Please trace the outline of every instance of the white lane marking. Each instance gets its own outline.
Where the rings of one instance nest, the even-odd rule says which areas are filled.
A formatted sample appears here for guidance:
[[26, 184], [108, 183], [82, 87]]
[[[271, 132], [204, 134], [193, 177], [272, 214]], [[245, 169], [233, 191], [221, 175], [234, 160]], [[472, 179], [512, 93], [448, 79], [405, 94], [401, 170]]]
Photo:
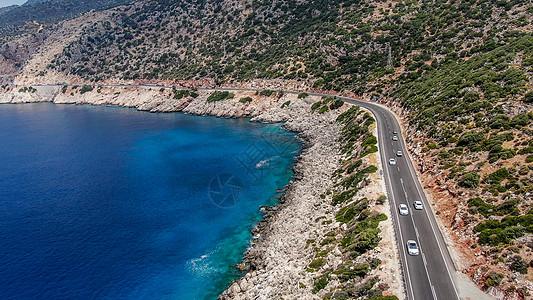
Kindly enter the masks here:
[[[403, 180], [401, 177], [400, 180], [403, 192], [404, 192], [405, 199], [407, 203], [408, 204], [409, 204], [408, 200], [408, 196], [405, 189], [404, 185]], [[414, 220], [413, 222], [413, 227], [414, 225]]]
[[431, 289], [434, 299], [438, 299], [433, 285], [430, 285]]

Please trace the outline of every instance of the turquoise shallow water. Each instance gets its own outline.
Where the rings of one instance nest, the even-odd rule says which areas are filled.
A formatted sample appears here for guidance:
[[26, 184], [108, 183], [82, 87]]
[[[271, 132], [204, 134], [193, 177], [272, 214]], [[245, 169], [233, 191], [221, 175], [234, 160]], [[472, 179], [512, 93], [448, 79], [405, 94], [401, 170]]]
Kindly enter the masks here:
[[3, 299], [55, 299], [78, 298], [135, 299], [215, 299], [231, 280], [241, 275], [233, 266], [240, 261], [251, 237], [250, 229], [262, 217], [258, 210], [260, 205], [273, 205], [276, 201], [276, 190], [287, 184], [293, 174], [291, 168], [301, 148], [295, 134], [282, 130], [279, 125], [253, 123], [246, 119], [222, 119], [174, 114], [152, 114], [125, 108], [60, 105], [46, 104], [0, 105], [0, 279], [0, 293]]

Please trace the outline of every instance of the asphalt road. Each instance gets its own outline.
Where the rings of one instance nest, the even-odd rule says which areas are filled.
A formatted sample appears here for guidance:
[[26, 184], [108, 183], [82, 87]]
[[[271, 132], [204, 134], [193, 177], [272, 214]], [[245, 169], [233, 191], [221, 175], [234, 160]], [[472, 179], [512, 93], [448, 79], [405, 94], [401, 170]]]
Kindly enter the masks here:
[[[447, 300], [460, 299], [453, 279], [456, 270], [443, 238], [416, 174], [412, 163], [406, 150], [398, 123], [394, 115], [385, 107], [375, 103], [340, 97], [343, 101], [369, 109], [374, 115], [377, 122], [379, 146], [388, 196], [390, 203], [393, 222], [395, 229], [406, 291], [408, 299], [436, 299]], [[408, 255], [406, 247], [407, 240], [415, 240], [420, 247], [420, 255], [416, 256]], [[103, 84], [98, 86], [137, 86], [151, 88], [183, 88], [177, 86], [148, 84], [130, 85], [126, 84]], [[398, 206], [403, 203], [409, 207], [409, 214], [405, 216], [399, 215]], [[424, 206], [423, 210], [415, 210], [412, 203], [417, 200], [422, 201]], [[254, 89], [222, 88], [215, 88], [219, 90], [232, 90], [255, 91]], [[398, 130], [398, 141], [392, 141], [393, 130]], [[64, 83], [33, 85], [34, 86], [58, 86], [65, 85]], [[389, 165], [389, 158], [396, 158], [396, 166]], [[395, 156], [398, 149], [404, 153], [402, 157]], [[321, 94], [308, 93], [317, 96], [330, 96]], [[287, 93], [298, 94], [299, 92], [283, 91]], [[212, 90], [208, 88], [202, 90]]]
[[[397, 235], [397, 240], [408, 299], [460, 299], [452, 277], [456, 271], [443, 238], [416, 174], [405, 147], [398, 123], [394, 115], [385, 107], [372, 103], [343, 98], [344, 101], [364, 107], [372, 111], [377, 121], [380, 151], [386, 185], [390, 202], [392, 215]], [[421, 252], [419, 256], [408, 255], [406, 247], [407, 240], [416, 240]], [[405, 216], [399, 215], [398, 206], [403, 203], [409, 207], [409, 214]], [[423, 210], [415, 210], [412, 203], [417, 200], [422, 201], [424, 206]], [[396, 166], [389, 165], [389, 158], [396, 158]], [[404, 153], [402, 157], [395, 156], [398, 149]], [[398, 141], [391, 140], [393, 135], [398, 135]], [[398, 130], [398, 134], [393, 134], [394, 130]]]

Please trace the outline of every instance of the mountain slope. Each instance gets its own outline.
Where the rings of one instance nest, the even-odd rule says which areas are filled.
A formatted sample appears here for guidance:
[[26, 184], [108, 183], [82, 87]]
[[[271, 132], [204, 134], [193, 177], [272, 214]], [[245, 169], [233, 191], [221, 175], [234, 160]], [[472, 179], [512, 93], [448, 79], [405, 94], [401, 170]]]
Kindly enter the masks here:
[[54, 23], [68, 18], [72, 18], [91, 10], [98, 10], [105, 9], [119, 5], [132, 2], [131, 0], [95, 0], [91, 1], [79, 0], [48, 0], [44, 1], [37, 0], [33, 1], [29, 1], [22, 5], [11, 8], [8, 13], [1, 14], [0, 23], [0, 36], [5, 35], [21, 33], [28, 30], [23, 26], [29, 22], [35, 22], [43, 24]]

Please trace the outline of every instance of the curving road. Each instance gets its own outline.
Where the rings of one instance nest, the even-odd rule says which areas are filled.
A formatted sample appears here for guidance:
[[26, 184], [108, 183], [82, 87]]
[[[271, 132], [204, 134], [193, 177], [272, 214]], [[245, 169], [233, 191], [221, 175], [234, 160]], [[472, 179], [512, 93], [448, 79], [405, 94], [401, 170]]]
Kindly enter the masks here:
[[[460, 299], [452, 277], [456, 270], [443, 238], [416, 174], [402, 138], [399, 125], [394, 115], [385, 107], [372, 103], [343, 98], [344, 101], [364, 107], [372, 111], [377, 121], [379, 144], [385, 179], [397, 238], [407, 295], [409, 299]], [[411, 256], [407, 254], [406, 244], [407, 240], [416, 240], [422, 253], [418, 256]], [[409, 207], [409, 215], [403, 216], [398, 214], [398, 205], [404, 203]], [[415, 210], [412, 203], [417, 200], [422, 201], [424, 206], [423, 210]], [[392, 141], [393, 130], [398, 130], [398, 141]], [[397, 162], [395, 166], [388, 165], [389, 158], [395, 158]], [[404, 153], [402, 157], [395, 156], [398, 149]]]
[[[394, 115], [385, 107], [375, 103], [361, 101], [344, 97], [340, 97], [343, 101], [369, 109], [374, 115], [377, 122], [379, 146], [388, 196], [390, 201], [392, 217], [395, 229], [406, 291], [408, 299], [438, 299], [447, 300], [460, 299], [454, 281], [455, 267], [438, 226], [434, 215], [428, 203], [413, 166], [405, 147], [398, 122]], [[178, 86], [147, 84], [102, 84], [97, 86], [141, 87], [174, 88], [183, 88]], [[407, 254], [406, 244], [407, 240], [416, 240], [420, 248], [420, 256], [411, 256]], [[409, 208], [409, 215], [403, 216], [398, 214], [398, 204], [407, 204]], [[414, 210], [413, 201], [423, 201], [424, 210]], [[221, 88], [216, 88], [216, 90], [232, 90], [255, 91], [255, 89]], [[61, 83], [33, 85], [31, 86], [61, 86], [67, 84]], [[388, 164], [389, 158], [395, 158], [398, 163], [393, 166]], [[398, 141], [391, 140], [395, 129], [398, 133]], [[402, 157], [395, 156], [398, 149], [404, 153]], [[323, 94], [309, 93], [314, 96], [332, 96]], [[300, 92], [290, 91], [283, 91], [286, 93], [297, 94]], [[215, 90], [208, 88], [198, 90]]]

